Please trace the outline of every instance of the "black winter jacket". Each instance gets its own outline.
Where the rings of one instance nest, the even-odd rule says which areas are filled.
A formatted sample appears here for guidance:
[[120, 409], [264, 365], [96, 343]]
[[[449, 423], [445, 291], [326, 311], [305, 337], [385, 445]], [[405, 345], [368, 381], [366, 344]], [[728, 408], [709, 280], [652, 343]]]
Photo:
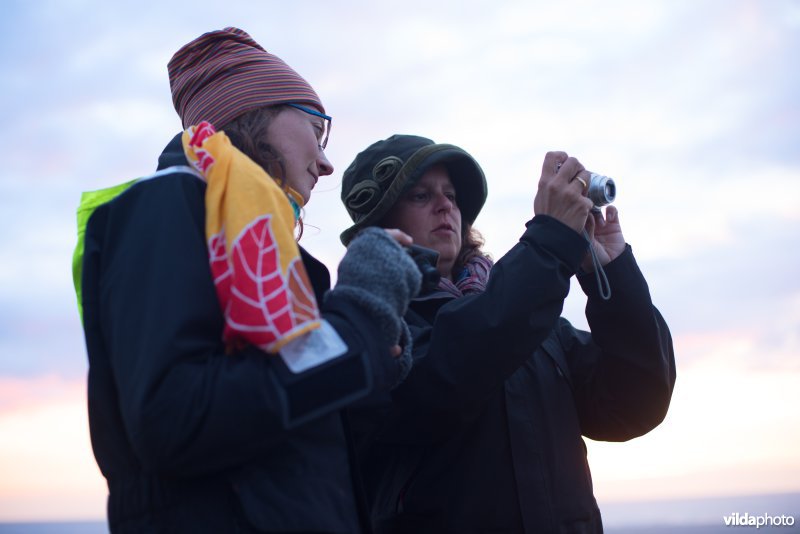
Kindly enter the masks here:
[[665, 418], [675, 379], [674, 356], [668, 327], [651, 302], [648, 288], [629, 248], [605, 268], [613, 292], [610, 301], [600, 299], [593, 274], [578, 277], [588, 297], [586, 312], [591, 332], [578, 331], [560, 316], [571, 276], [576, 272], [588, 245], [577, 233], [550, 217], [538, 216], [531, 221], [519, 243], [494, 266], [485, 292], [457, 298], [437, 292], [414, 300], [406, 317], [414, 338], [415, 365], [405, 382], [390, 394], [374, 398], [371, 405], [357, 410], [360, 467], [364, 474], [374, 527], [378, 533], [589, 533], [602, 532], [582, 435], [597, 440], [623, 441], [645, 434]]
[[91, 438], [95, 457], [109, 487], [108, 518], [112, 532], [219, 533], [289, 531], [347, 533], [360, 532], [364, 526], [351, 467], [348, 438], [341, 408], [373, 392], [384, 390], [398, 379], [399, 371], [379, 333], [376, 321], [350, 302], [331, 297], [321, 304], [330, 281], [327, 269], [302, 249], [301, 254], [324, 316], [350, 348], [346, 354], [299, 374], [292, 374], [281, 359], [251, 347], [227, 356], [222, 341], [223, 319], [210, 272], [205, 235], [204, 183], [187, 167], [179, 137], [175, 137], [159, 160], [159, 171], [95, 211], [87, 225], [83, 279], [84, 324], [89, 360], [88, 395]]

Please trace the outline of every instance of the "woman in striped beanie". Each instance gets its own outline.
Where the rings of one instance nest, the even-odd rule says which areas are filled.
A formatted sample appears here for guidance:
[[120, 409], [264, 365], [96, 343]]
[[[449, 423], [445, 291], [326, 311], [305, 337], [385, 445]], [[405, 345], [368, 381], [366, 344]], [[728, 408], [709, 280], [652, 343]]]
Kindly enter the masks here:
[[318, 179], [334, 171], [324, 153], [331, 121], [314, 89], [281, 59], [265, 50], [240, 28], [208, 32], [182, 47], [168, 63], [173, 100], [185, 130], [173, 138], [159, 158], [156, 173], [132, 182], [114, 199], [91, 203], [82, 254], [81, 301], [89, 361], [89, 412], [93, 452], [109, 487], [108, 518], [111, 532], [304, 532], [355, 533], [366, 528], [342, 409], [373, 393], [390, 390], [406, 375], [410, 358], [410, 337], [402, 317], [421, 280], [417, 267], [389, 232], [372, 228], [354, 237], [339, 268], [337, 285], [331, 290], [328, 270], [295, 242], [299, 215]]

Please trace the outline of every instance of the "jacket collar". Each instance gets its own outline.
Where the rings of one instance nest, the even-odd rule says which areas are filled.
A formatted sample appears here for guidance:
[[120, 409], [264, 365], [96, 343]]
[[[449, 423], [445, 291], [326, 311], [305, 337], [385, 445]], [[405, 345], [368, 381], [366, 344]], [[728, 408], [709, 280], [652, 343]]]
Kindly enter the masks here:
[[183, 165], [184, 166], [189, 164], [183, 150], [182, 139], [183, 131], [174, 136], [170, 142], [166, 146], [161, 155], [159, 156], [157, 169], [160, 170], [170, 167]]

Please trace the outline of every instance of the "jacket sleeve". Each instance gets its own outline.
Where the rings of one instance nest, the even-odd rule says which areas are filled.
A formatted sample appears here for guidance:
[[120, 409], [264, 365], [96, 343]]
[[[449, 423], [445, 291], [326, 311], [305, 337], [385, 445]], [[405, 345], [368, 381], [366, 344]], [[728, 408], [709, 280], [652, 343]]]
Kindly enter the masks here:
[[[375, 389], [395, 382], [398, 372], [372, 318], [348, 303], [330, 298], [322, 315], [335, 328], [349, 348], [347, 353], [302, 373], [292, 374], [277, 356], [268, 355], [252, 347], [227, 355], [221, 340], [223, 320], [209, 268], [204, 231], [204, 184], [192, 175], [180, 174], [149, 180], [136, 185], [114, 201], [99, 208], [88, 223], [84, 269], [84, 302], [87, 345], [95, 379], [113, 381], [117, 406], [100, 409], [118, 410], [129, 444], [145, 469], [184, 475], [213, 471], [242, 462], [283, 441], [290, 430], [360, 399]], [[107, 377], [97, 374], [107, 368]]]
[[628, 245], [623, 254], [605, 267], [612, 291], [611, 299], [607, 301], [601, 298], [593, 274], [583, 274], [578, 279], [587, 296], [586, 316], [592, 333], [576, 331], [564, 321], [558, 335], [565, 347], [583, 434], [595, 440], [622, 441], [643, 435], [659, 424], [666, 415], [676, 377], [674, 354], [670, 332], [665, 320], [653, 305], [647, 284]]
[[493, 266], [485, 292], [453, 300], [440, 308], [431, 327], [408, 318], [414, 340], [415, 361], [413, 370], [402, 384], [392, 392], [393, 406], [399, 429], [404, 423], [436, 432], [459, 418], [470, 419], [477, 415], [486, 401], [541, 343], [555, 326], [569, 290], [571, 276], [575, 273], [586, 250], [586, 241], [570, 228], [547, 216], [537, 216], [532, 220], [518, 243]]

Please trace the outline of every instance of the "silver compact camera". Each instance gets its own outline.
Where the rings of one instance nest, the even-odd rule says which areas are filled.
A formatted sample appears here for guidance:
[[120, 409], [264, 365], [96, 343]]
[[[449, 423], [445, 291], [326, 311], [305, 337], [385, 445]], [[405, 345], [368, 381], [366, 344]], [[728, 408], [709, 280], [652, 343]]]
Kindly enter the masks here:
[[616, 194], [616, 188], [614, 180], [607, 176], [591, 173], [590, 179], [587, 188], [587, 196], [593, 203], [595, 208], [599, 209], [601, 207], [611, 203], [615, 200]]

